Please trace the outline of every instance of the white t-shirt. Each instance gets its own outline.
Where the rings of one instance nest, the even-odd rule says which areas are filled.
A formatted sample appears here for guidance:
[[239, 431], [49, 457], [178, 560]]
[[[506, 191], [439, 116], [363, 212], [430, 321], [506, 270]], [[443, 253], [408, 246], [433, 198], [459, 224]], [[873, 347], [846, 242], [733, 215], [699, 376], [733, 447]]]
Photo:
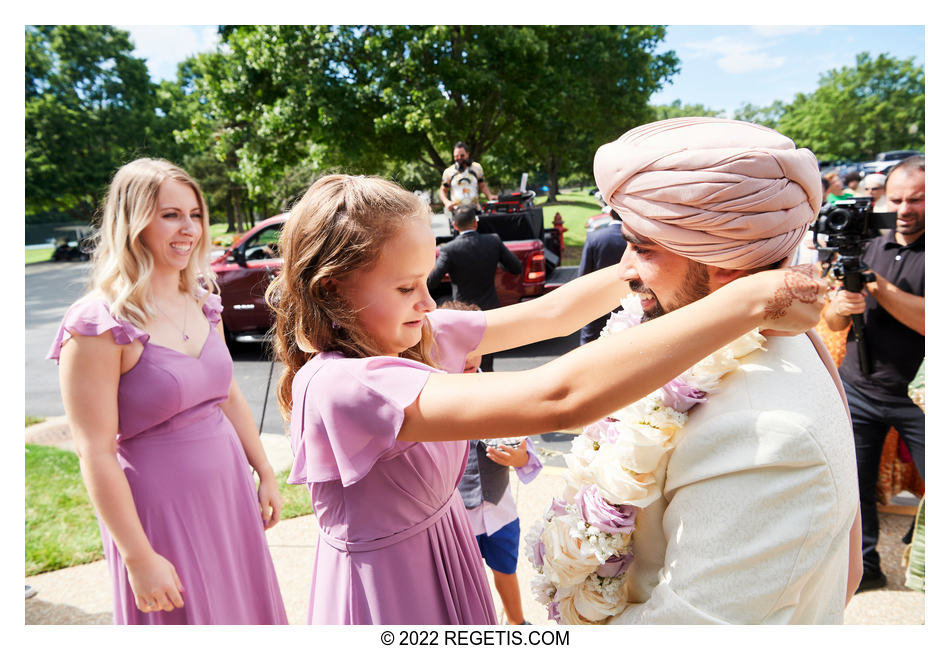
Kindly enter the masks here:
[[463, 171], [459, 172], [454, 165], [443, 171], [442, 183], [449, 188], [449, 199], [461, 205], [474, 205], [478, 203], [479, 183], [484, 181], [484, 173], [479, 163], [473, 162]]

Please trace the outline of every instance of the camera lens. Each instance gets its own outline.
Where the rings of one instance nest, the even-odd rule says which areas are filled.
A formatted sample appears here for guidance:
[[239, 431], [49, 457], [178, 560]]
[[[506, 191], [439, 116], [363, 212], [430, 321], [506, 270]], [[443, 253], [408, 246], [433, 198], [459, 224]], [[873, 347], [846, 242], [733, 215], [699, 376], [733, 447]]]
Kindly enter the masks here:
[[843, 209], [835, 209], [828, 214], [826, 223], [829, 229], [838, 232], [845, 230], [847, 228], [850, 218], [850, 211]]

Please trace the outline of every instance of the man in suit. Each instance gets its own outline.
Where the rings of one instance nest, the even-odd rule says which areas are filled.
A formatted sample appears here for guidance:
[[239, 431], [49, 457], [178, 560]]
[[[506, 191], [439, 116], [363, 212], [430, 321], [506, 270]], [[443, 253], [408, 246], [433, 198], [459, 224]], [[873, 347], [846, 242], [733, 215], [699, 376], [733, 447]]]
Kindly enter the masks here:
[[[844, 393], [834, 365], [819, 339], [811, 333], [794, 336], [768, 336], [764, 348], [743, 356], [701, 403], [689, 410], [688, 419], [654, 473], [660, 493], [637, 514], [632, 566], [626, 575], [627, 607], [612, 623], [664, 624], [842, 623], [844, 609], [860, 580], [860, 528], [855, 458]], [[607, 203], [620, 214], [628, 247], [620, 266], [648, 320], [695, 301], [738, 277], [787, 263], [821, 206], [821, 185], [815, 156], [775, 131], [749, 123], [711, 118], [681, 118], [640, 126], [599, 149], [594, 160], [595, 179]], [[800, 290], [792, 280], [766, 309], [780, 310]]]
[[[618, 263], [627, 247], [627, 243], [623, 237], [620, 217], [615, 211], [611, 211], [611, 221], [607, 226], [588, 233], [582, 251], [577, 275], [580, 276]], [[598, 338], [610, 315], [605, 315], [582, 327], [580, 335], [580, 345], [584, 344], [591, 340]]]
[[[427, 283], [430, 293], [435, 291], [445, 274], [449, 275], [452, 287], [452, 299], [476, 305], [484, 311], [500, 306], [495, 283], [496, 269], [499, 263], [509, 273], [520, 274], [522, 270], [521, 262], [503, 243], [497, 234], [477, 233], [478, 216], [475, 206], [463, 206], [456, 209], [452, 217], [453, 223], [459, 234], [454, 240], [440, 246], [434, 269], [428, 276]], [[492, 355], [484, 355], [481, 366], [483, 371], [491, 371], [493, 366]]]

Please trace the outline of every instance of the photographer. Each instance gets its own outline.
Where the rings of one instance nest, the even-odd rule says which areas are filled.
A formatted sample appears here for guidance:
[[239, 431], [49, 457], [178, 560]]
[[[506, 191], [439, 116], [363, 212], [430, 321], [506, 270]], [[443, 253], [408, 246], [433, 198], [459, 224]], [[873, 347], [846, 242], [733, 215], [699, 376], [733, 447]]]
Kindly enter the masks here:
[[497, 200], [497, 196], [491, 193], [484, 179], [484, 173], [480, 164], [471, 160], [468, 146], [462, 141], [456, 143], [453, 149], [454, 164], [444, 170], [439, 195], [446, 212], [453, 213], [457, 207], [471, 205], [480, 210], [480, 205], [478, 200], [480, 191], [491, 201]]
[[877, 549], [879, 526], [875, 492], [883, 444], [889, 428], [893, 425], [907, 446], [920, 476], [924, 478], [924, 413], [907, 397], [907, 388], [924, 356], [924, 266], [925, 184], [924, 157], [914, 156], [901, 162], [890, 171], [885, 186], [887, 209], [897, 214], [896, 228], [871, 240], [861, 258], [874, 275], [861, 292], [839, 290], [833, 297], [826, 313], [828, 328], [838, 331], [848, 327], [854, 314], [863, 314], [865, 339], [870, 363], [868, 374], [861, 372], [853, 331], [849, 333], [846, 355], [840, 369], [850, 408], [854, 434], [861, 502], [863, 575], [858, 591], [882, 588], [886, 583]]

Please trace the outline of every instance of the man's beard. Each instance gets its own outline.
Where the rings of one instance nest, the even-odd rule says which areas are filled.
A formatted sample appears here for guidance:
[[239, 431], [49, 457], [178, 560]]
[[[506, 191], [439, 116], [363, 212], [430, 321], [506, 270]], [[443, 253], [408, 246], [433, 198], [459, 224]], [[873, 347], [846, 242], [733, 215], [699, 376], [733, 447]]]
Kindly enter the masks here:
[[666, 309], [662, 306], [655, 293], [639, 280], [633, 280], [628, 283], [633, 292], [650, 296], [654, 302], [654, 307], [644, 311], [642, 322], [649, 321], [704, 297], [710, 293], [708, 272], [705, 265], [689, 259], [686, 274], [681, 285], [675, 294], [670, 304]]

